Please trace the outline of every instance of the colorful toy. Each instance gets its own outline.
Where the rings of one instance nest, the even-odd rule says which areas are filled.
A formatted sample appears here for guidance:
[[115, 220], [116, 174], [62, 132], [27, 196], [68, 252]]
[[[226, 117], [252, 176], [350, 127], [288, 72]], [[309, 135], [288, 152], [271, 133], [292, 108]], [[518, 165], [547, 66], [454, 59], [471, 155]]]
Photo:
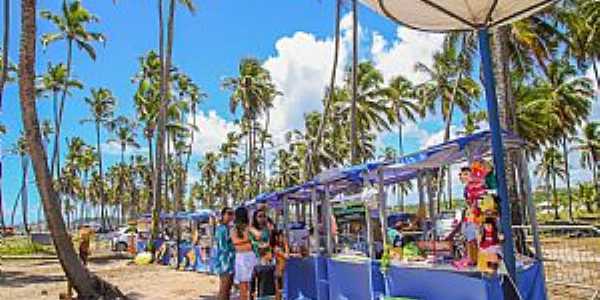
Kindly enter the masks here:
[[477, 268], [482, 272], [492, 274], [496, 272], [498, 268], [500, 260], [500, 242], [496, 223], [498, 219], [491, 217], [485, 219], [484, 223], [482, 227], [481, 237], [479, 245], [479, 251], [477, 263]]

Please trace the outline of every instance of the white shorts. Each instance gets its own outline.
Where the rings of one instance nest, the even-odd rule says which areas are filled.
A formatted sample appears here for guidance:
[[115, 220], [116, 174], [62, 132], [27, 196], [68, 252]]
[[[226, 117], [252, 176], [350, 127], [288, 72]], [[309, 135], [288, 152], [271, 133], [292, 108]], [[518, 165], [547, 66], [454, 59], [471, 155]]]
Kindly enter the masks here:
[[254, 268], [257, 263], [257, 259], [254, 252], [250, 251], [251, 252], [243, 252], [241, 253], [237, 252], [235, 258], [234, 281], [237, 284], [244, 282], [250, 282]]

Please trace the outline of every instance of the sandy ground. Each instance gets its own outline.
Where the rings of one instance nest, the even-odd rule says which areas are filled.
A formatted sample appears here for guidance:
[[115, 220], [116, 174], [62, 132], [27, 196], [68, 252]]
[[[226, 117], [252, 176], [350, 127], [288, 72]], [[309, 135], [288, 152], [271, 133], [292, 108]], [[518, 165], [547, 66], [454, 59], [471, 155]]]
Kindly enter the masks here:
[[[124, 293], [132, 299], [195, 299], [199, 300], [206, 299], [214, 299], [218, 288], [218, 279], [213, 276], [192, 272], [175, 271], [165, 266], [154, 265], [142, 266], [135, 265], [124, 259], [109, 259], [98, 261], [92, 261], [89, 266], [93, 272], [112, 283], [116, 284]], [[59, 294], [66, 292], [66, 279], [57, 261], [53, 260], [3, 260], [0, 266], [0, 299], [59, 299]]]

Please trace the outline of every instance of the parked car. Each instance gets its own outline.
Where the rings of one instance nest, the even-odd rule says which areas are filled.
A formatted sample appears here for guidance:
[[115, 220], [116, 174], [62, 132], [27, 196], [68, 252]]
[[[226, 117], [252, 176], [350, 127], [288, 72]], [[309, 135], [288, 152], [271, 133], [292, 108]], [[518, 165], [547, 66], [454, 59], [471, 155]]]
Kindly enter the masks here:
[[131, 237], [135, 238], [137, 234], [137, 230], [135, 228], [129, 227], [121, 227], [115, 234], [112, 238], [111, 243], [111, 247], [113, 251], [120, 251], [118, 252], [126, 251]]

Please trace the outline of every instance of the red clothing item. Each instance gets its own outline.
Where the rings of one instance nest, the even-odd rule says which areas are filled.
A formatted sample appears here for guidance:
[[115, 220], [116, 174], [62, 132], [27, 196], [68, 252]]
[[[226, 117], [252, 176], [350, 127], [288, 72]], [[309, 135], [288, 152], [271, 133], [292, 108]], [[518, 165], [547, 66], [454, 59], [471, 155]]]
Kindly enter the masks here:
[[487, 228], [485, 225], [483, 228], [483, 237], [480, 246], [481, 249], [485, 249], [491, 246], [494, 246], [498, 244], [498, 239], [494, 232], [493, 228]]

